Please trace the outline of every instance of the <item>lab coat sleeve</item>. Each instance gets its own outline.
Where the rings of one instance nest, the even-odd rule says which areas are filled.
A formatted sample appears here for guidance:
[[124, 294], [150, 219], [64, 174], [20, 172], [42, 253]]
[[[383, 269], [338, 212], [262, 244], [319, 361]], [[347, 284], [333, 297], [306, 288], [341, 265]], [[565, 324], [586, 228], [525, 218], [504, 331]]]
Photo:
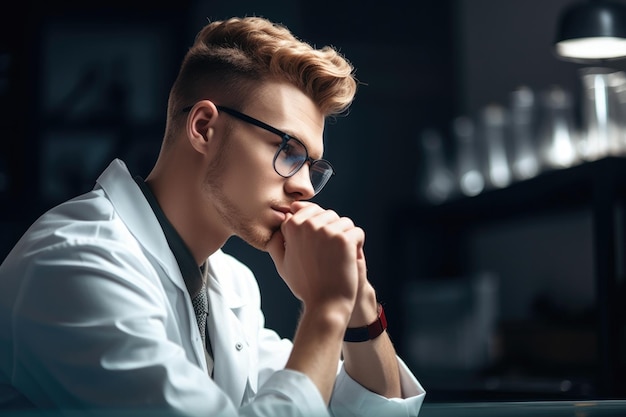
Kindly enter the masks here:
[[[425, 395], [424, 389], [403, 361], [398, 357], [402, 394], [403, 398], [397, 398], [389, 399], [368, 390], [351, 378], [346, 372], [341, 361], [338, 364], [338, 373], [331, 399], [329, 410], [334, 417], [382, 417], [413, 417], [418, 415]], [[264, 387], [267, 380], [273, 384], [285, 380], [284, 375], [274, 379], [274, 374], [285, 366], [292, 349], [292, 342], [288, 339], [282, 338], [274, 331], [265, 327], [264, 317], [260, 304], [260, 299], [253, 274], [245, 267], [239, 266], [233, 269], [238, 271], [237, 275], [244, 284], [237, 291], [250, 301], [258, 315], [259, 321], [258, 357], [259, 371], [258, 377], [260, 387]], [[309, 403], [311, 399], [315, 399], [314, 404], [318, 404], [322, 401], [321, 396], [317, 388], [307, 376], [300, 374], [298, 376], [301, 386], [309, 391], [306, 402], [303, 398], [303, 403]], [[289, 384], [282, 389], [290, 389]], [[297, 375], [293, 370], [291, 376]]]
[[154, 276], [151, 265], [131, 248], [112, 241], [110, 245], [82, 241], [64, 243], [47, 248], [34, 259], [24, 274], [14, 312], [15, 338], [14, 384], [39, 407], [84, 410], [83, 415], [89, 415], [88, 411], [153, 410], [156, 416], [162, 413], [179, 416], [273, 416], [329, 415], [322, 400], [310, 394], [312, 383], [303, 375], [284, 370], [276, 372], [260, 389], [253, 401], [243, 407], [233, 404], [228, 397], [200, 367], [189, 361], [182, 347], [166, 336], [164, 324], [168, 310], [166, 296]]
[[[339, 365], [339, 369], [330, 404], [331, 414], [336, 417], [381, 417], [414, 417], [418, 415], [426, 392], [401, 358], [397, 358], [399, 367], [403, 398], [397, 398], [389, 399], [369, 391], [350, 377], [346, 372], [341, 361]], [[286, 339], [280, 339], [276, 333], [263, 328], [259, 353], [261, 357], [259, 379], [260, 383], [267, 379], [263, 376], [271, 375], [275, 370], [284, 367], [291, 349], [291, 343]], [[312, 396], [319, 396], [319, 392], [315, 386], [306, 376], [302, 375], [301, 383], [309, 389]]]
[[402, 393], [403, 398], [387, 398], [369, 391], [351, 378], [347, 373], [342, 364], [336, 381], [330, 403], [330, 408], [333, 416], [338, 417], [417, 417], [426, 393], [418, 381], [403, 361], [397, 357], [399, 368]]
[[46, 408], [93, 410], [126, 410], [139, 408], [185, 415], [207, 415], [207, 403], [217, 415], [237, 415], [236, 409], [212, 383], [202, 369], [189, 361], [180, 346], [167, 338], [164, 325], [168, 311], [165, 294], [155, 280], [149, 264], [133, 254], [134, 249], [111, 240], [108, 245], [80, 238], [80, 241], [67, 241], [46, 248], [32, 259], [24, 275], [14, 313], [15, 327], [15, 385], [39, 407]]

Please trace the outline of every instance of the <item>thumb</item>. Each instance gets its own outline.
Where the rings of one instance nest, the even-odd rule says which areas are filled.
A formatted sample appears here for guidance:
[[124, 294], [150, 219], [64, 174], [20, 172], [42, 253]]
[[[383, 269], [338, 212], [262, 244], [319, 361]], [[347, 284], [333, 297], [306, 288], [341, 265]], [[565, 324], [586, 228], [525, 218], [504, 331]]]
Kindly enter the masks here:
[[361, 244], [358, 248], [357, 255], [357, 259], [365, 259], [365, 257], [363, 247]]

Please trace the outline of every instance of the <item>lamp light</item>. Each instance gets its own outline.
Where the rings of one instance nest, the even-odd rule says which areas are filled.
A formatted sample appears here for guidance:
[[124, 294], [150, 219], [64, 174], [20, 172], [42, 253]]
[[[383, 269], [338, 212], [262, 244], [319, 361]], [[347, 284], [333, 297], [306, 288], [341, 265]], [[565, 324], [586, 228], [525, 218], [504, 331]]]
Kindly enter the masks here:
[[565, 9], [561, 15], [558, 23], [555, 44], [555, 53], [563, 60], [579, 62], [594, 62], [626, 58], [626, 5], [618, 2], [607, 0], [588, 0], [574, 4]]

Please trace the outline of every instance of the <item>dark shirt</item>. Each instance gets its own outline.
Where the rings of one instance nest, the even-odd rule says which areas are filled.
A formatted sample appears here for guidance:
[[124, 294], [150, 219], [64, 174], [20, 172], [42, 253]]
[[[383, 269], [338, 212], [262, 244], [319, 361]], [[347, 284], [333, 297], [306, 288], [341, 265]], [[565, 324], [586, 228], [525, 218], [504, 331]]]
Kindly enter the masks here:
[[[206, 261], [203, 265], [198, 266], [190, 250], [182, 238], [170, 222], [165, 215], [152, 191], [147, 183], [139, 176], [135, 176], [134, 179], [145, 196], [162, 228], [168, 244], [176, 259], [189, 294], [192, 300], [196, 296], [203, 286], [204, 277], [203, 268], [206, 268]], [[212, 350], [209, 338], [205, 328], [206, 350], [212, 357]]]

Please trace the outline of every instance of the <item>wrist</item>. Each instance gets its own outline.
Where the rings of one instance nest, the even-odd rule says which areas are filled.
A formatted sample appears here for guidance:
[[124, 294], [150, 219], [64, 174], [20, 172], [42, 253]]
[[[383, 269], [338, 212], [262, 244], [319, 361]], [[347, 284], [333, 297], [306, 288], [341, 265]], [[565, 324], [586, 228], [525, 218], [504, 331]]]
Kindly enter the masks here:
[[369, 284], [360, 289], [348, 325], [348, 327], [352, 328], [366, 326], [373, 322], [378, 316], [378, 304], [376, 294], [372, 286]]
[[318, 305], [310, 306], [304, 305], [300, 319], [300, 323], [305, 322], [310, 326], [318, 327], [319, 329], [323, 329], [331, 333], [342, 333], [348, 325], [350, 316], [350, 310], [348, 306], [344, 306], [340, 304], [326, 304], [324, 305]]
[[387, 328], [387, 322], [384, 310], [381, 304], [377, 304], [378, 316], [373, 322], [365, 326], [353, 328], [347, 328], [344, 334], [344, 342], [364, 342], [378, 338]]

